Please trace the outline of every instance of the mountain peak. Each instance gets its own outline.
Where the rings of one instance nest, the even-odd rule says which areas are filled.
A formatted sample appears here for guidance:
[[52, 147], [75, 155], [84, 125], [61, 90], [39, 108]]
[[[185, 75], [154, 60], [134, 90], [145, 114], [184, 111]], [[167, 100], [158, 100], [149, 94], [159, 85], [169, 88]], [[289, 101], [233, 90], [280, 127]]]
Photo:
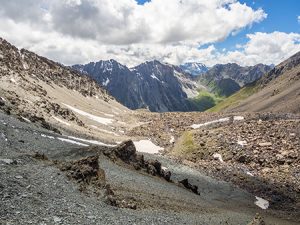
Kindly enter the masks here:
[[187, 62], [179, 66], [183, 71], [190, 74], [194, 76], [200, 75], [208, 71], [209, 68], [204, 64], [203, 63], [195, 62]]

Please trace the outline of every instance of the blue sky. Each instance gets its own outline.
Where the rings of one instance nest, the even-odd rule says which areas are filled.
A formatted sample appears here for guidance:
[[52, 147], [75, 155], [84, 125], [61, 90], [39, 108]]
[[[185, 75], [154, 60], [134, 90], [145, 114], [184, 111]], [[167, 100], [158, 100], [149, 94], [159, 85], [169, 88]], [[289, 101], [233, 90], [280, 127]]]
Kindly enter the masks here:
[[257, 1], [249, 0], [243, 0], [239, 2], [245, 3], [255, 9], [262, 8], [268, 15], [266, 19], [259, 23], [255, 24], [251, 27], [246, 28], [234, 36], [230, 36], [227, 40], [222, 43], [216, 44], [217, 48], [226, 48], [230, 50], [235, 48], [235, 44], [243, 44], [247, 41], [246, 36], [247, 33], [261, 32], [268, 32], [268, 33], [276, 31], [287, 32], [285, 33], [295, 32], [300, 33], [300, 24], [297, 18], [300, 13], [300, 1], [298, 0], [263, 0], [255, 0]]

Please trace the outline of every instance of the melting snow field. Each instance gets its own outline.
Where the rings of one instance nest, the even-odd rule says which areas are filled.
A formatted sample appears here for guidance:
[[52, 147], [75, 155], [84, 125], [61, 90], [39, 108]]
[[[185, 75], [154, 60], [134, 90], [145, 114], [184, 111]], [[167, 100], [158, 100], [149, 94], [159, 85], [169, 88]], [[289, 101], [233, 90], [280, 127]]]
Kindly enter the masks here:
[[[201, 127], [217, 123], [220, 123], [229, 121], [231, 119], [228, 117], [224, 118], [222, 118], [220, 119], [207, 122], [200, 124], [194, 124], [190, 126], [194, 129], [199, 129]], [[235, 121], [239, 121], [244, 120], [244, 117], [242, 116], [234, 116], [233, 119]]]
[[115, 145], [105, 144], [105, 143], [94, 140], [89, 140], [75, 137], [71, 136], [68, 136], [68, 138], [79, 141], [88, 143], [96, 145], [104, 146], [113, 147], [117, 145]]
[[77, 142], [73, 140], [62, 138], [57, 138], [58, 140], [70, 143], [75, 144], [81, 146], [85, 146], [85, 147], [89, 146], [89, 145], [78, 142]]
[[259, 207], [263, 209], [267, 209], [269, 206], [269, 202], [266, 200], [262, 198], [255, 196], [256, 199], [255, 204]]
[[[75, 137], [71, 136], [67, 136], [67, 138], [63, 138], [57, 137], [58, 140], [81, 146], [85, 146], [86, 147], [90, 145], [86, 144], [84, 144], [87, 143], [97, 145], [111, 147], [117, 146], [116, 145], [112, 145], [103, 143], [96, 140], [89, 140]], [[55, 137], [43, 134], [41, 134], [41, 137], [52, 139], [55, 139]], [[81, 142], [86, 142], [84, 143]]]
[[41, 136], [47, 138], [51, 139], [55, 139], [55, 137], [46, 135], [45, 134], [41, 134]]
[[97, 116], [91, 114], [84, 111], [83, 111], [71, 106], [64, 103], [61, 103], [73, 111], [77, 113], [90, 119], [102, 124], [107, 125], [112, 123], [113, 121], [113, 119], [110, 119]]
[[146, 153], [155, 154], [159, 153], [159, 151], [165, 149], [163, 148], [158, 146], [153, 143], [149, 140], [142, 140], [138, 141], [135, 141], [134, 144], [136, 148], [136, 149], [138, 152], [142, 152]]
[[194, 129], [197, 129], [201, 127], [217, 123], [229, 121], [229, 117], [225, 118], [223, 118], [216, 120], [211, 121], [200, 124], [194, 124], [190, 126]]

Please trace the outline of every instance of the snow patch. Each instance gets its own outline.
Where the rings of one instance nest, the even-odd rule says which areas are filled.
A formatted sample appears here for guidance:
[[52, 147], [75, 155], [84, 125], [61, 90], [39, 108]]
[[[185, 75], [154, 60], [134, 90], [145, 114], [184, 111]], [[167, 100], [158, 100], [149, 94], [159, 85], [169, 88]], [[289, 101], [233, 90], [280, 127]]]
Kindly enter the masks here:
[[154, 74], [153, 72], [151, 75], [151, 78], [155, 79], [159, 81], [160, 81]]
[[79, 138], [71, 136], [68, 136], [68, 138], [83, 142], [89, 143], [91, 144], [103, 146], [112, 147], [116, 146], [117, 145], [105, 144], [105, 143], [94, 140], [91, 140]]
[[70, 126], [71, 124], [64, 121], [54, 116], [53, 117], [54, 119], [61, 123], [65, 125]]
[[55, 137], [46, 135], [45, 134], [41, 134], [41, 136], [47, 138], [51, 139], [55, 139]]
[[29, 123], [30, 123], [32, 122], [28, 119], [22, 116], [20, 117], [25, 121]]
[[73, 140], [62, 138], [56, 138], [61, 141], [66, 142], [73, 144], [75, 144], [81, 146], [85, 146], [85, 147], [89, 146], [89, 145], [78, 142], [77, 142]]
[[240, 121], [246, 119], [242, 116], [234, 116], [234, 120], [236, 121]]
[[263, 209], [267, 209], [269, 206], [269, 202], [266, 200], [262, 198], [255, 196], [256, 199], [255, 204], [256, 205], [261, 208]]
[[214, 153], [213, 156], [213, 158], [219, 160], [220, 162], [224, 162], [222, 158], [222, 155], [218, 153]]
[[113, 121], [113, 119], [110, 119], [97, 116], [91, 114], [84, 111], [83, 111], [71, 106], [64, 103], [61, 103], [73, 111], [77, 113], [90, 119], [102, 124], [107, 125], [112, 123]]
[[245, 141], [239, 140], [237, 143], [238, 145], [243, 146], [247, 145], [247, 141]]
[[197, 129], [201, 127], [217, 123], [220, 123], [229, 121], [231, 119], [228, 117], [224, 118], [222, 118], [220, 119], [207, 122], [200, 124], [194, 124], [190, 126], [194, 129]]
[[146, 153], [155, 154], [159, 153], [159, 151], [165, 149], [161, 147], [156, 145], [149, 140], [141, 140], [139, 141], [134, 141], [134, 146], [135, 144], [136, 149], [138, 152], [142, 152]]
[[103, 87], [104, 86], [107, 86], [108, 85], [110, 81], [108, 77], [106, 80], [107, 81], [102, 82]]

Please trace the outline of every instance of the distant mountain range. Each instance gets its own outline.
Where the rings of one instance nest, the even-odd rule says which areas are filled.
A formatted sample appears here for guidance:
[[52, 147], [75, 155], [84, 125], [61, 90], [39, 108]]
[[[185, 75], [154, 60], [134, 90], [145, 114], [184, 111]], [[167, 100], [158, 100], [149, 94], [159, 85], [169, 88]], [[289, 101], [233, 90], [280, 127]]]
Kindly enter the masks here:
[[218, 64], [214, 66], [205, 73], [201, 77], [197, 77], [198, 81], [202, 84], [208, 87], [209, 91], [214, 93], [220, 96], [225, 96], [227, 97], [231, 95], [242, 88], [242, 87], [259, 79], [266, 73], [274, 67], [268, 65], [258, 64], [254, 66], [249, 66], [243, 67], [235, 63], [229, 63], [227, 64]]
[[180, 66], [181, 69], [187, 73], [192, 74], [190, 75], [197, 76], [205, 73], [210, 69], [207, 66], [201, 63], [195, 62], [189, 62], [185, 63], [181, 65]]
[[[147, 108], [151, 111], [161, 112], [174, 111], [202, 111], [217, 104], [215, 101], [207, 103], [198, 100], [194, 101], [202, 90], [209, 92], [215, 95], [227, 97], [239, 90], [246, 84], [258, 79], [266, 72], [272, 68], [261, 64], [250, 67], [242, 67], [236, 64], [217, 65], [209, 69], [203, 64], [199, 63], [187, 63], [180, 66], [175, 66], [170, 64], [162, 63], [156, 60], [143, 63], [133, 68], [129, 68], [113, 60], [102, 61], [94, 62], [84, 65], [74, 65], [72, 68], [91, 77], [104, 87], [113, 96], [121, 103], [131, 109]], [[194, 76], [199, 73], [203, 74], [200, 76]], [[205, 104], [204, 108], [200, 104]]]

